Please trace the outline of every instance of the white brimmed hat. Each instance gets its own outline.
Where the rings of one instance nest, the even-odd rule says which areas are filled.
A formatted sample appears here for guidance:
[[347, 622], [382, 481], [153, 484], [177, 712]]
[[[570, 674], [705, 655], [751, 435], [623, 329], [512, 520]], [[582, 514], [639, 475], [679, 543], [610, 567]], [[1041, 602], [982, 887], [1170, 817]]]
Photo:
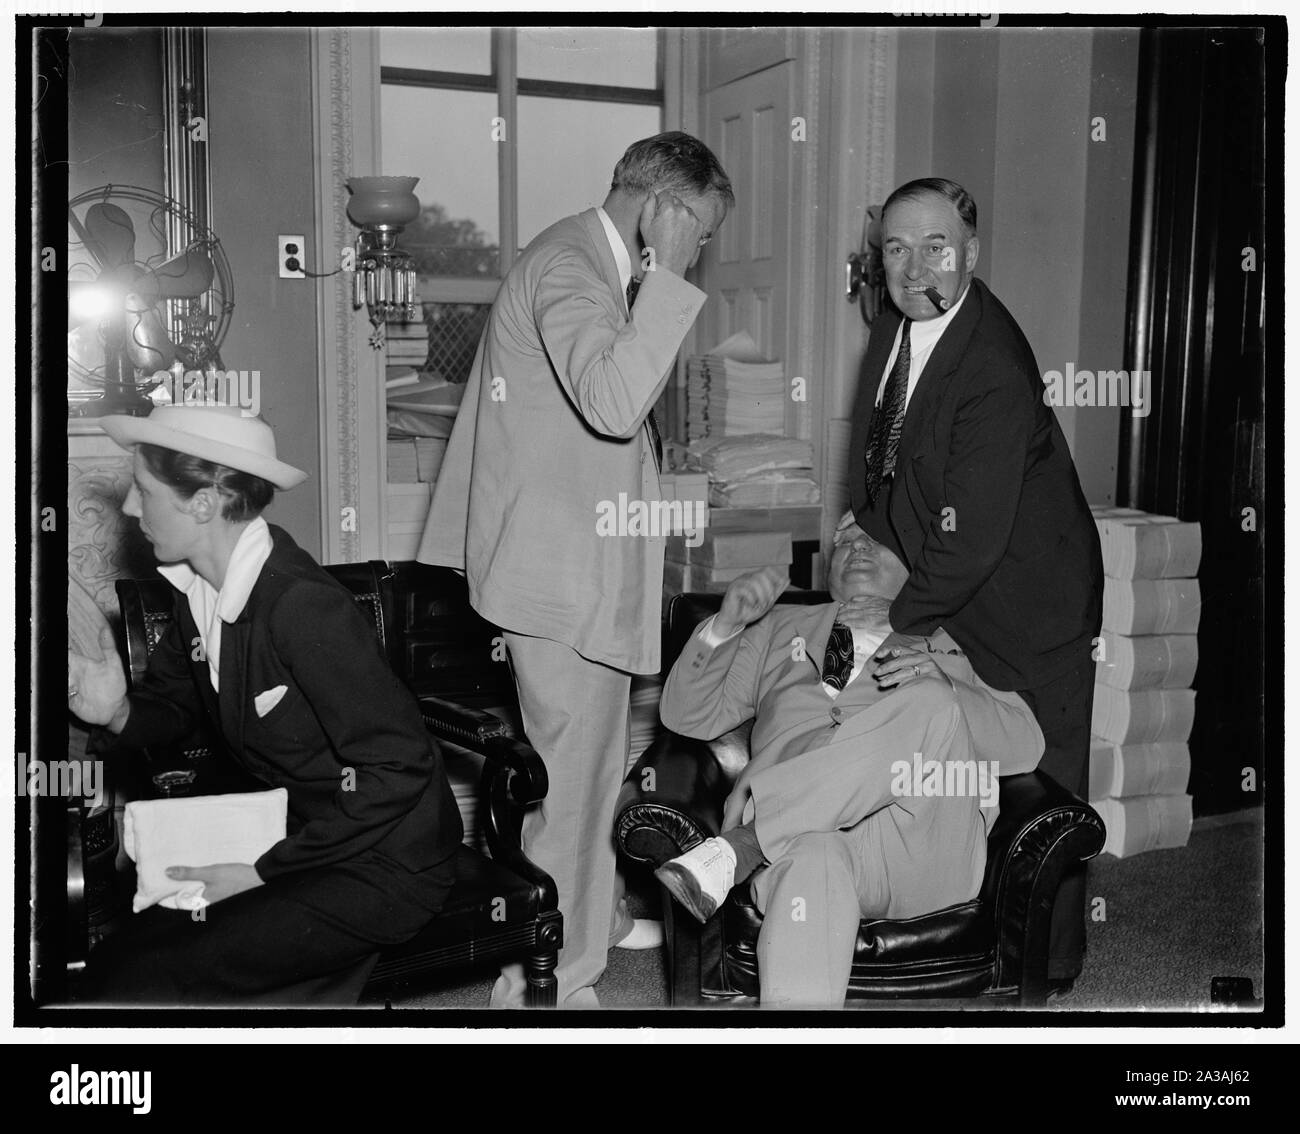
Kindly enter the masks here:
[[271, 427], [259, 417], [248, 415], [241, 407], [187, 406], [158, 406], [146, 417], [111, 415], [99, 419], [105, 431], [117, 444], [125, 447], [140, 443], [152, 444], [211, 461], [263, 478], [279, 489], [291, 489], [307, 479], [308, 474], [277, 459], [275, 440]]

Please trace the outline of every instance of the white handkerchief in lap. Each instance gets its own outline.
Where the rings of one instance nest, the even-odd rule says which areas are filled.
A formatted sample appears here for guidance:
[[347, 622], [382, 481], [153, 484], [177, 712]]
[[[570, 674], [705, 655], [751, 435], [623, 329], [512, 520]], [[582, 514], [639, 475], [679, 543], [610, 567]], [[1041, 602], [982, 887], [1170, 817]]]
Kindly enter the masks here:
[[195, 867], [229, 863], [251, 864], [286, 835], [287, 790], [280, 788], [262, 792], [137, 801], [126, 804], [124, 822], [124, 848], [137, 867], [137, 890], [133, 898], [133, 913], [161, 902], [166, 908], [196, 910], [209, 904], [203, 896], [204, 882], [168, 879], [165, 872], [171, 866]]
[[287, 686], [282, 684], [255, 695], [254, 700], [254, 705], [258, 718], [265, 717], [280, 701], [287, 691]]

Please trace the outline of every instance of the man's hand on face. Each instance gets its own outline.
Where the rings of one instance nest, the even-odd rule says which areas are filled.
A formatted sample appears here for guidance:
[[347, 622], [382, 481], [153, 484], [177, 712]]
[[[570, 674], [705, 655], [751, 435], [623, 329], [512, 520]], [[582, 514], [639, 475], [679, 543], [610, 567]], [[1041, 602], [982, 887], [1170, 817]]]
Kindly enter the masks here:
[[651, 263], [655, 268], [663, 268], [682, 276], [690, 267], [696, 255], [704, 230], [704, 222], [674, 193], [665, 191], [657, 194], [652, 193], [643, 206], [639, 220], [640, 236], [645, 247], [653, 256]]
[[714, 624], [714, 632], [723, 637], [729, 637], [765, 615], [789, 584], [788, 569], [769, 566], [739, 577], [729, 585]]

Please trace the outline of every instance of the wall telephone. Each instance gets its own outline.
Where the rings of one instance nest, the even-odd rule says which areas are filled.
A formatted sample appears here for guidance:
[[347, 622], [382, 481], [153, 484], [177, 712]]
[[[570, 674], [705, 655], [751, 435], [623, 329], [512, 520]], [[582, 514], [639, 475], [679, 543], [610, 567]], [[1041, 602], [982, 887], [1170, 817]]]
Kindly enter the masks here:
[[865, 323], [870, 326], [882, 308], [885, 286], [881, 240], [881, 205], [868, 206], [865, 216], [860, 249], [848, 256], [846, 263], [846, 299], [851, 302], [856, 299]]

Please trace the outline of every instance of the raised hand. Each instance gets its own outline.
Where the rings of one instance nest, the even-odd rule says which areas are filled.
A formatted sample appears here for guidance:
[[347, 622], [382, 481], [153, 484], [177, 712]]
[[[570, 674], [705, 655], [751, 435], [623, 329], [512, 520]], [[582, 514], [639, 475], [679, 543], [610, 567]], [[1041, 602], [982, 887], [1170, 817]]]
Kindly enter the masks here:
[[764, 616], [789, 584], [788, 569], [769, 566], [739, 577], [729, 585], [714, 623], [714, 631], [723, 637], [728, 637]]
[[643, 244], [652, 257], [651, 264], [655, 269], [664, 268], [679, 275], [684, 274], [694, 262], [704, 230], [704, 223], [676, 194], [667, 191], [657, 194], [651, 194], [643, 207], [639, 220], [640, 233]]
[[112, 732], [120, 732], [129, 713], [125, 674], [119, 658], [111, 629], [104, 625], [98, 634], [102, 657], [95, 659], [68, 650], [68, 707], [78, 718], [88, 724], [107, 726]]

